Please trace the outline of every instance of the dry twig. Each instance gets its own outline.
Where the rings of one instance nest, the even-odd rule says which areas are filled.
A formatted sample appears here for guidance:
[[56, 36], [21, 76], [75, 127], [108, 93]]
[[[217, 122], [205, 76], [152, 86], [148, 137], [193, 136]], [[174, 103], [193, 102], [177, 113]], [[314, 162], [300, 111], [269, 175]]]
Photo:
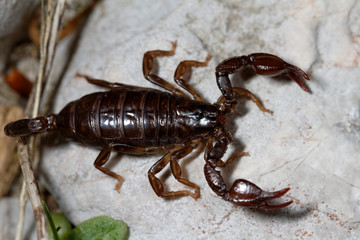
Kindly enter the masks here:
[[[42, 0], [42, 17], [40, 51], [40, 67], [35, 90], [30, 98], [35, 101], [29, 101], [26, 111], [27, 113], [32, 112], [30, 117], [34, 118], [38, 115], [41, 95], [48, 76], [50, 72], [54, 55], [60, 20], [64, 9], [65, 0], [47, 0], [49, 1]], [[20, 163], [23, 173], [27, 192], [28, 192], [33, 209], [36, 223], [38, 239], [47, 239], [47, 228], [45, 215], [42, 206], [39, 191], [30, 160], [32, 156], [28, 153], [33, 153], [35, 142], [35, 137], [30, 137], [29, 145], [25, 145], [22, 141], [18, 144], [18, 148]], [[22, 239], [23, 223], [23, 219], [19, 219], [18, 228], [16, 239]], [[23, 216], [22, 210], [24, 211], [26, 200], [20, 199], [19, 203], [24, 205], [20, 207], [19, 216]], [[26, 195], [26, 194], [21, 193], [24, 199]]]

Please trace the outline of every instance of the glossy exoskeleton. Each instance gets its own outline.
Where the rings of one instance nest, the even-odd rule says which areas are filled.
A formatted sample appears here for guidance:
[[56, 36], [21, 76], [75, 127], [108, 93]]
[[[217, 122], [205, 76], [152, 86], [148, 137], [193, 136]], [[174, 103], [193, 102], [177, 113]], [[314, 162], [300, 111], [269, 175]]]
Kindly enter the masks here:
[[[200, 197], [199, 186], [182, 177], [181, 169], [178, 160], [186, 156], [199, 146], [200, 142], [206, 142], [204, 171], [207, 182], [213, 191], [222, 198], [237, 205], [267, 209], [278, 209], [290, 205], [292, 201], [270, 205], [268, 201], [282, 196], [290, 189], [288, 188], [273, 192], [264, 191], [254, 184], [244, 179], [237, 179], [232, 186], [228, 189], [217, 167], [227, 167], [235, 158], [248, 154], [244, 152], [238, 152], [234, 154], [226, 161], [221, 161], [232, 139], [230, 133], [225, 130], [226, 115], [232, 112], [237, 104], [237, 98], [244, 97], [251, 99], [263, 112], [273, 113], [264, 107], [259, 99], [246, 89], [232, 87], [229, 78], [229, 74], [235, 73], [245, 66], [251, 66], [257, 74], [271, 76], [285, 74], [297, 82], [303, 90], [309, 92], [303, 80], [310, 80], [304, 72], [295, 66], [287, 63], [276, 56], [264, 53], [251, 54], [247, 56], [233, 57], [222, 62], [216, 67], [216, 79], [222, 95], [216, 103], [212, 104], [205, 102], [188, 83], [190, 75], [186, 74], [190, 67], [206, 66], [210, 59], [209, 55], [204, 62], [194, 61], [184, 61], [179, 64], [174, 75], [175, 82], [186, 91], [192, 95], [192, 100], [181, 90], [172, 85], [152, 72], [154, 58], [161, 56], [170, 56], [174, 54], [176, 46], [174, 41], [171, 51], [164, 51], [158, 50], [146, 52], [143, 59], [143, 74], [146, 79], [167, 91], [161, 91], [99, 80], [81, 74], [77, 76], [86, 78], [89, 83], [110, 89], [110, 91], [92, 93], [66, 105], [59, 114], [31, 119], [23, 119], [8, 124], [4, 130], [7, 136], [24, 136], [49, 131], [58, 131], [65, 137], [78, 140], [86, 144], [101, 147], [101, 151], [93, 164], [96, 168], [117, 180], [116, 189], [119, 189], [123, 180], [121, 176], [103, 166], [109, 159], [111, 151], [116, 151], [128, 154], [149, 154], [163, 152], [164, 156], [154, 164], [148, 172], [148, 176], [151, 186], [159, 197], [172, 198], [184, 196], [190, 196], [196, 199]], [[172, 173], [176, 180], [194, 189], [194, 191], [165, 191], [163, 184], [156, 176], [169, 162]]]

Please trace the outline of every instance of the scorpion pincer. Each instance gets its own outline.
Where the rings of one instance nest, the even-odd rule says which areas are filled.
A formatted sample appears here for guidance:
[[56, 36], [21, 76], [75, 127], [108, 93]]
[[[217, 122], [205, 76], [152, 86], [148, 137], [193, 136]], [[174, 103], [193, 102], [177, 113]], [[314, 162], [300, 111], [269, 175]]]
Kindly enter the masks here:
[[[285, 74], [295, 81], [305, 91], [310, 92], [302, 80], [310, 78], [301, 69], [284, 61], [276, 56], [264, 53], [251, 54], [247, 56], [232, 57], [220, 63], [216, 68], [216, 80], [222, 95], [214, 105], [204, 101], [201, 97], [188, 82], [190, 77], [187, 73], [191, 67], [206, 66], [210, 59], [209, 55], [204, 62], [196, 61], [182, 61], [175, 70], [174, 80], [182, 89], [177, 88], [152, 72], [153, 62], [156, 57], [174, 55], [177, 42], [173, 42], [171, 51], [156, 50], [145, 52], [143, 60], [143, 74], [146, 79], [167, 91], [162, 91], [100, 80], [79, 73], [77, 77], [84, 77], [89, 83], [110, 89], [109, 91], [92, 93], [69, 103], [57, 114], [31, 119], [23, 119], [7, 124], [4, 130], [7, 136], [19, 137], [50, 131], [58, 131], [65, 137], [80, 141], [86, 144], [102, 148], [94, 163], [95, 167], [107, 175], [117, 179], [116, 190], [120, 188], [123, 178], [103, 165], [108, 161], [111, 151], [129, 154], [145, 154], [164, 153], [164, 156], [153, 165], [148, 172], [148, 178], [153, 189], [158, 196], [165, 198], [173, 198], [185, 196], [190, 196], [196, 199], [200, 197], [200, 191], [199, 186], [183, 177], [178, 160], [186, 156], [199, 146], [201, 142], [205, 142], [205, 160], [204, 173], [209, 186], [214, 192], [225, 200], [237, 205], [266, 209], [278, 209], [290, 205], [292, 201], [279, 204], [269, 204], [268, 201], [283, 196], [290, 188], [272, 192], [264, 191], [253, 183], [243, 179], [236, 179], [229, 191], [217, 167], [223, 168], [229, 165], [236, 157], [248, 155], [244, 152], [238, 152], [230, 156], [226, 162], [222, 160], [228, 146], [232, 141], [231, 134], [225, 129], [226, 117], [229, 113], [233, 112], [237, 104], [237, 98], [244, 97], [248, 98], [255, 102], [261, 111], [273, 113], [264, 107], [259, 99], [245, 88], [232, 87], [229, 76], [245, 66], [250, 66], [259, 75], [275, 76]], [[190, 187], [193, 191], [186, 190], [176, 191], [165, 191], [162, 181], [155, 176], [169, 163], [172, 173], [176, 180]], [[192, 99], [185, 94], [184, 90], [191, 95]]]

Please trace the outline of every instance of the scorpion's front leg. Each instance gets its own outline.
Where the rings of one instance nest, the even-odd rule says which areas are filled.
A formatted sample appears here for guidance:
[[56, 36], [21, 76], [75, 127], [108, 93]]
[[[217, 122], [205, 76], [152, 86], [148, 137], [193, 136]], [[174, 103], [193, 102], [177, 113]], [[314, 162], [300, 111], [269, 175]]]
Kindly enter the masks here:
[[173, 56], [175, 53], [176, 46], [176, 42], [172, 42], [172, 48], [170, 51], [166, 51], [160, 50], [149, 51], [144, 54], [143, 61], [143, 74], [145, 78], [146, 79], [154, 84], [155, 84], [165, 89], [174, 94], [186, 96], [186, 94], [182, 91], [180, 89], [176, 88], [165, 80], [157, 75], [153, 73], [153, 69], [154, 61], [156, 57], [167, 56]]
[[[271, 192], [264, 191], [254, 184], [244, 179], [236, 179], [229, 191], [226, 187], [226, 185], [219, 171], [216, 170], [216, 167], [221, 167], [224, 165], [228, 165], [222, 163], [221, 159], [226, 151], [228, 145], [232, 140], [230, 134], [224, 130], [222, 130], [216, 139], [215, 144], [212, 148], [208, 150], [205, 156], [206, 163], [204, 169], [206, 179], [209, 185], [215, 193], [224, 199], [238, 205], [271, 210], [272, 209], [277, 209], [285, 207], [291, 204], [293, 201], [286, 202], [281, 204], [271, 205], [267, 201], [278, 198], [282, 196], [291, 189], [290, 188], [286, 188], [279, 191]], [[246, 153], [241, 154], [246, 156]]]
[[180, 86], [187, 91], [193, 96], [194, 100], [201, 101], [202, 101], [202, 98], [188, 82], [190, 78], [191, 72], [190, 73], [191, 67], [196, 67], [207, 66], [208, 63], [211, 57], [208, 55], [205, 60], [204, 62], [188, 60], [182, 61], [178, 66], [175, 72], [174, 77], [175, 82]]
[[310, 80], [307, 74], [299, 68], [286, 62], [280, 58], [274, 55], [263, 53], [255, 53], [247, 56], [243, 56], [230, 58], [222, 62], [217, 66], [216, 71], [217, 84], [221, 91], [228, 101], [229, 100], [233, 99], [233, 95], [231, 83], [228, 75], [239, 71], [242, 67], [247, 66], [251, 66], [257, 74], [261, 75], [272, 76], [277, 76], [283, 74], [288, 75], [291, 79], [295, 80], [300, 87], [307, 92], [311, 92], [304, 83], [303, 79]]

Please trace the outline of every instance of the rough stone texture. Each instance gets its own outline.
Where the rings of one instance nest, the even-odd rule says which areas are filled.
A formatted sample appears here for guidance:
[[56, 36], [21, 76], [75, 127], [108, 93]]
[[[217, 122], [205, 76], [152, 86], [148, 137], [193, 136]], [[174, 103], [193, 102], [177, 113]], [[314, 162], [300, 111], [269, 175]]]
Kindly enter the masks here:
[[[18, 199], [14, 197], [5, 197], [0, 199], [0, 239], [5, 240], [15, 239], [16, 227], [17, 227], [19, 203]], [[24, 239], [28, 240], [29, 239], [36, 239], [36, 229], [33, 221], [34, 217], [30, 202], [28, 202], [25, 209], [25, 215], [23, 233]]]
[[[203, 60], [209, 53], [212, 57], [208, 67], [194, 69], [191, 83], [208, 101], [213, 102], [220, 96], [215, 80], [214, 69], [219, 62], [228, 57], [256, 52], [266, 52], [278, 55], [309, 73], [311, 80], [308, 84], [313, 94], [305, 93], [293, 82], [282, 79], [272, 79], [240, 73], [233, 77], [233, 85], [247, 88], [261, 98], [266, 106], [275, 112], [272, 116], [259, 111], [253, 103], [248, 101], [238, 107], [238, 113], [232, 116], [228, 128], [234, 136], [234, 142], [227, 153], [244, 150], [252, 155], [234, 163], [223, 173], [229, 185], [237, 178], [246, 178], [266, 189], [278, 189], [290, 186], [291, 190], [283, 200], [294, 199], [294, 204], [281, 211], [267, 212], [234, 206], [217, 197], [209, 188], [203, 175], [203, 154], [181, 161], [184, 175], [201, 187], [201, 199], [196, 201], [189, 197], [173, 200], [165, 200], [157, 197], [150, 186], [147, 177], [147, 171], [161, 156], [144, 156], [112, 155], [111, 169], [126, 178], [119, 195], [114, 189], [115, 181], [95, 169], [92, 164], [100, 150], [64, 141], [45, 144], [42, 167], [42, 178], [57, 199], [62, 209], [75, 224], [97, 215], [105, 215], [124, 220], [130, 227], [130, 239], [324, 239], [337, 238], [354, 239], [359, 236], [360, 206], [360, 160], [360, 104], [359, 31], [360, 1], [341, 2], [320, 0], [310, 1], [145, 1], [104, 1], [99, 4], [89, 19], [72, 62], [56, 97], [55, 113], [68, 102], [99, 89], [74, 76], [78, 71], [98, 78], [134, 85], [157, 88], [142, 77], [142, 58], [145, 51], [159, 49], [170, 49], [172, 40], [177, 42], [176, 56], [159, 59], [159, 74], [172, 82], [173, 72], [180, 61], [186, 59]], [[166, 186], [172, 190], [185, 188], [175, 181], [167, 169]], [[246, 76], [250, 80], [243, 82], [240, 78]]]

